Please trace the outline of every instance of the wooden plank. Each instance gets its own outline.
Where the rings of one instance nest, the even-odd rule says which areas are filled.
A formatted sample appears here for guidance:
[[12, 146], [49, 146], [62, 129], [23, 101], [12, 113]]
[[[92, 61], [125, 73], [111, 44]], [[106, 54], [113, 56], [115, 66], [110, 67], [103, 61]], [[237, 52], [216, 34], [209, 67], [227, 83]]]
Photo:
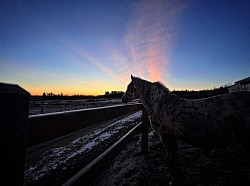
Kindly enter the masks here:
[[119, 105], [104, 107], [87, 109], [83, 109], [75, 111], [68, 111], [64, 112], [52, 113], [38, 115], [30, 116], [28, 120], [28, 127], [27, 146], [31, 146], [40, 143], [59, 137], [92, 125], [101, 122], [109, 120], [120, 116], [126, 114], [132, 113], [142, 108], [142, 104], [127, 104], [125, 105]]

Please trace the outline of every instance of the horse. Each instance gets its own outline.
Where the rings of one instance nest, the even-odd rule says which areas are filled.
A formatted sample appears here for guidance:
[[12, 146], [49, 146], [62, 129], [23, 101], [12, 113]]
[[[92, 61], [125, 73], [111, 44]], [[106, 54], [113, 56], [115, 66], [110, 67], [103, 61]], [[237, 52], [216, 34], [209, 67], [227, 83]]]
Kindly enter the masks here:
[[131, 75], [131, 81], [128, 85], [126, 91], [122, 97], [122, 102], [125, 103], [134, 99], [140, 99], [148, 114], [151, 126], [156, 133], [160, 136], [160, 139], [168, 153], [172, 180], [169, 185], [176, 185], [181, 186], [185, 184], [182, 173], [178, 152], [177, 140], [180, 140], [197, 147], [205, 149], [211, 149], [228, 146], [234, 144], [241, 144], [243, 148], [250, 156], [250, 92], [240, 92], [228, 93], [201, 99], [193, 99], [193, 100], [181, 98], [171, 93], [171, 91], [160, 82], [151, 82]]

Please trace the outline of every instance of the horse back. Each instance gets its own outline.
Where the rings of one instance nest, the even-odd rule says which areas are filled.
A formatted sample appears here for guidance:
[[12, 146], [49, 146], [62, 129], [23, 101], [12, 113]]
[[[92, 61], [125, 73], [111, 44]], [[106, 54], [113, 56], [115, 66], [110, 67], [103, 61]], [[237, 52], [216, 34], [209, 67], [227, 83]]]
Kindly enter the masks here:
[[184, 137], [187, 141], [191, 141], [202, 146], [223, 146], [234, 142], [240, 138], [250, 138], [250, 92], [237, 92], [233, 93], [225, 94], [207, 98], [198, 100], [185, 100], [181, 106], [180, 110], [184, 110], [185, 115], [182, 116], [179, 123], [183, 126], [185, 130]]
[[[249, 92], [243, 91], [245, 92], [236, 92], [227, 94], [223, 99], [223, 106], [225, 107], [224, 110], [228, 110], [230, 112], [237, 114], [237, 116], [244, 120], [247, 120], [244, 122], [249, 122], [250, 114], [250, 92]], [[249, 126], [250, 124], [250, 123], [248, 124]]]
[[[234, 137], [233, 136], [232, 141], [236, 142], [237, 141], [241, 143], [246, 140], [249, 141], [250, 139], [250, 92], [239, 92], [231, 93], [224, 95], [223, 95], [219, 98], [221, 99], [218, 104], [218, 108], [221, 112], [221, 116], [218, 117], [217, 122], [218, 124], [222, 124], [222, 126], [224, 122], [224, 126], [228, 126]], [[230, 139], [227, 140], [230, 141]]]

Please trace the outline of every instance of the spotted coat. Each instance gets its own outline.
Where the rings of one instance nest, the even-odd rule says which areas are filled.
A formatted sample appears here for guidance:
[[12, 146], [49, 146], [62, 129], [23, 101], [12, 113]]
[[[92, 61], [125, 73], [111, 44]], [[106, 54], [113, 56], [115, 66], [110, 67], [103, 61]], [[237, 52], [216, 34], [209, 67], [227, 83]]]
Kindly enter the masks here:
[[191, 100], [184, 99], [172, 94], [166, 87], [159, 82], [155, 82], [153, 83], [131, 75], [131, 82], [128, 86], [126, 92], [122, 98], [123, 102], [127, 102], [136, 98], [139, 98], [142, 102], [149, 115], [151, 126], [160, 136], [162, 141], [172, 157], [173, 165], [173, 180], [181, 179], [179, 175], [181, 171], [176, 169], [179, 160], [174, 157], [177, 156], [173, 149], [174, 148], [178, 149], [172, 144], [176, 144], [175, 140], [183, 140], [195, 146], [203, 148], [211, 148], [222, 147], [236, 143], [241, 143], [245, 149], [250, 155], [250, 146], [249, 142], [250, 138], [250, 92], [238, 92], [201, 99]]

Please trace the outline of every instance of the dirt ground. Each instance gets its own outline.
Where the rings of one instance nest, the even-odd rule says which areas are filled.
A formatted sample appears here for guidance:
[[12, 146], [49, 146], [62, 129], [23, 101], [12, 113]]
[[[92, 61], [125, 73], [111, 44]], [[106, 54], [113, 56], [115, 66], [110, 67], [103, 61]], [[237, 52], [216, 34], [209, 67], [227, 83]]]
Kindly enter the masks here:
[[[180, 154], [185, 180], [187, 186], [250, 186], [250, 180], [249, 161], [246, 154], [239, 145], [207, 151], [196, 148], [183, 142], [178, 142]], [[108, 166], [89, 186], [159, 186], [168, 185], [170, 178], [168, 160], [165, 149], [160, 141], [159, 137], [151, 132], [149, 136], [149, 152], [145, 154], [140, 153], [140, 135], [137, 135], [126, 147]]]

